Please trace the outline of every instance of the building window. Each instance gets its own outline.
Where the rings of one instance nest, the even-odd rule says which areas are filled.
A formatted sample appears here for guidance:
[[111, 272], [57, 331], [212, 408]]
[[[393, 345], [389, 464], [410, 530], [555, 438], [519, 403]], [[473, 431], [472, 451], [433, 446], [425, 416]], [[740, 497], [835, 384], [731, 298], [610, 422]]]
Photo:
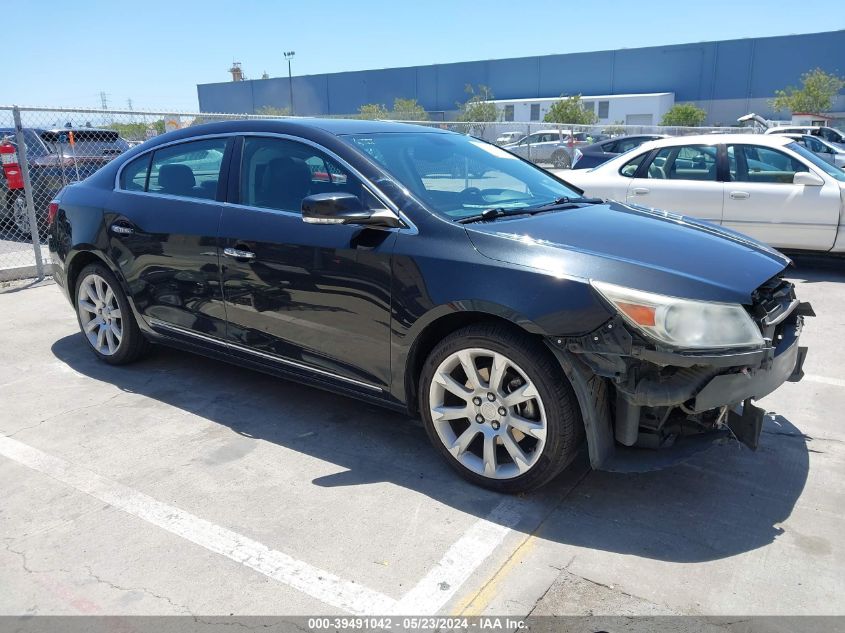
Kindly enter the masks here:
[[597, 115], [599, 119], [604, 119], [608, 118], [609, 114], [609, 101], [598, 101], [598, 111]]
[[595, 110], [595, 102], [589, 101], [583, 101], [582, 104], [584, 110], [590, 112], [594, 112]]
[[536, 103], [530, 105], [530, 121], [539, 121], [540, 115], [540, 104]]
[[514, 105], [506, 105], [504, 109], [504, 121], [514, 121]]

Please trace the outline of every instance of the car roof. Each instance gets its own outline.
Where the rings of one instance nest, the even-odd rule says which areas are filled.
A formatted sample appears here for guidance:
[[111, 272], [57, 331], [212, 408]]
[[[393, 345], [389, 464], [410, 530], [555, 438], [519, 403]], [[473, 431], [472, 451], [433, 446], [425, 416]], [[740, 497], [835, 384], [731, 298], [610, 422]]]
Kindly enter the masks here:
[[337, 119], [321, 118], [288, 118], [286, 119], [258, 119], [223, 121], [203, 124], [186, 128], [178, 131], [188, 132], [190, 136], [201, 134], [252, 131], [291, 133], [313, 130], [320, 130], [334, 135], [419, 132], [449, 133], [436, 127], [380, 120]]
[[784, 135], [771, 135], [732, 133], [725, 134], [705, 134], [671, 137], [648, 141], [639, 147], [646, 149], [692, 144], [710, 145], [720, 143], [746, 144], [751, 143], [773, 147], [781, 147], [792, 142], [790, 138]]

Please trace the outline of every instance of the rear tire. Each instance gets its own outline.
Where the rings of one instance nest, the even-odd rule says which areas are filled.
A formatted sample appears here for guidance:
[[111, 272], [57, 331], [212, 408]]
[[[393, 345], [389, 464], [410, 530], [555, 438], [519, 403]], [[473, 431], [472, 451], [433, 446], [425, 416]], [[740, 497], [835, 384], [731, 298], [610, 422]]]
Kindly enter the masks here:
[[434, 348], [425, 362], [420, 379], [420, 408], [427, 434], [437, 450], [449, 465], [470, 482], [499, 492], [518, 493], [538, 488], [555, 478], [571, 461], [576, 451], [581, 421], [575, 394], [559, 365], [542, 343], [517, 330], [497, 322], [465, 327], [449, 335]]
[[115, 276], [105, 265], [96, 263], [85, 267], [78, 276], [74, 294], [75, 306], [80, 327], [89, 348], [100, 360], [113, 365], [122, 365], [136, 361], [148, 352], [151, 345], [141, 332], [136, 322], [127, 298]]

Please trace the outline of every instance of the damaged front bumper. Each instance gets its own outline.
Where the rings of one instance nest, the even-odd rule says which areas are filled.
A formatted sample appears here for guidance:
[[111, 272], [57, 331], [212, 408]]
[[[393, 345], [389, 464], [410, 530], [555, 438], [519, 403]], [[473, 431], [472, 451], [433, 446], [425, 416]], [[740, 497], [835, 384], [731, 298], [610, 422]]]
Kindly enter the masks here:
[[803, 376], [803, 364], [808, 349], [798, 344], [805, 316], [815, 316], [809, 303], [798, 303], [792, 294], [792, 300], [782, 302], [779, 308], [756, 316], [766, 343], [764, 348], [704, 353], [658, 349], [629, 328], [621, 317], [616, 317], [589, 335], [573, 339], [555, 339], [552, 346], [574, 355], [596, 375], [608, 379], [615, 389], [615, 400], [611, 408], [613, 434], [616, 442], [626, 446], [660, 447], [672, 443], [678, 436], [728, 427], [739, 441], [755, 450], [758, 444], [765, 412], [752, 404], [752, 400], [762, 399], [787, 381], [799, 381]]

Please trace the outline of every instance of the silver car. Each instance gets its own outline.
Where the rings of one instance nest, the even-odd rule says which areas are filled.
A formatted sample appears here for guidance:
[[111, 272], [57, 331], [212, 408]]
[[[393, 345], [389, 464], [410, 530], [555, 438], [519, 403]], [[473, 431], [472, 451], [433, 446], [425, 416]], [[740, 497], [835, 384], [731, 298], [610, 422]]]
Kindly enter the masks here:
[[819, 137], [805, 134], [783, 134], [783, 136], [787, 136], [817, 155], [824, 160], [840, 168], [845, 168], [845, 148], [844, 146], [829, 142]]
[[495, 141], [496, 144], [501, 146], [515, 143], [525, 136], [524, 132], [511, 131], [509, 132], [504, 132], [497, 137]]
[[571, 168], [572, 158], [575, 148], [587, 145], [602, 139], [597, 135], [591, 135], [585, 132], [574, 133], [570, 130], [563, 130], [547, 129], [530, 134], [517, 142], [503, 146], [507, 150], [535, 163], [550, 163], [557, 168]]

